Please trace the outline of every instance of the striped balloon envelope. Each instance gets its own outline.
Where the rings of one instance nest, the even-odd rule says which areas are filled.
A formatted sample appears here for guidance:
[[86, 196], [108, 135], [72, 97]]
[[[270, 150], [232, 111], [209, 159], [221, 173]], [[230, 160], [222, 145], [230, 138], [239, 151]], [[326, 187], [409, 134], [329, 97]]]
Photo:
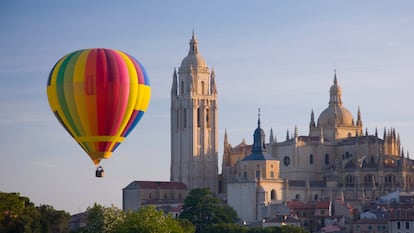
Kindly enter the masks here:
[[104, 159], [109, 158], [113, 152], [128, 135], [141, 119], [149, 104], [151, 93], [149, 78], [142, 64], [132, 56], [118, 50], [99, 48], [93, 48], [73, 52], [66, 55], [59, 60], [51, 70], [47, 84], [47, 94], [50, 107], [58, 120], [68, 132], [90, 157], [96, 166]]

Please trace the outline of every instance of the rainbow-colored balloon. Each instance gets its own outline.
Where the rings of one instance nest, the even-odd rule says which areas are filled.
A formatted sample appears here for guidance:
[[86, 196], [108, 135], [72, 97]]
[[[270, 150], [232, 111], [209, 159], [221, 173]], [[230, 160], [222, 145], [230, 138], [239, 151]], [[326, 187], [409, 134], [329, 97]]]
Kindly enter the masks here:
[[50, 73], [47, 84], [47, 93], [50, 106], [56, 117], [73, 138], [87, 153], [96, 166], [103, 159], [109, 158], [114, 151], [141, 119], [149, 104], [151, 92], [149, 79], [144, 68], [138, 60], [123, 52], [116, 50], [100, 48], [93, 48], [73, 52], [66, 55], [57, 62]]

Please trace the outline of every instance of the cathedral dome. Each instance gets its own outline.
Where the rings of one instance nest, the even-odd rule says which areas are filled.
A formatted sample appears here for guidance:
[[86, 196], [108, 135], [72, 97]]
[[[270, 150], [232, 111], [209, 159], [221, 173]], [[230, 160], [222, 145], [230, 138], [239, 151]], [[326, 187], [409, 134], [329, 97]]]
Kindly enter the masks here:
[[198, 67], [196, 66], [206, 67], [207, 65], [205, 60], [198, 54], [192, 54], [194, 55], [189, 55], [184, 58], [181, 64], [181, 67], [191, 67], [189, 66]]
[[353, 125], [354, 120], [352, 114], [345, 108], [341, 106], [329, 106], [328, 108], [323, 111], [320, 115], [318, 119], [318, 125], [334, 125], [337, 123], [340, 125], [346, 125], [350, 126]]
[[195, 36], [195, 34], [193, 30], [193, 34], [189, 44], [190, 44], [190, 47], [188, 55], [184, 58], [181, 64], [182, 69], [183, 68], [194, 67], [207, 67], [206, 61], [204, 59], [199, 53], [198, 50], [198, 42]]
[[354, 122], [353, 116], [346, 108], [342, 106], [342, 100], [341, 98], [342, 90], [337, 81], [336, 73], [335, 72], [334, 80], [334, 84], [330, 88], [330, 99], [328, 108], [323, 111], [320, 115], [318, 119], [318, 125], [332, 125], [330, 126], [337, 125], [352, 126]]

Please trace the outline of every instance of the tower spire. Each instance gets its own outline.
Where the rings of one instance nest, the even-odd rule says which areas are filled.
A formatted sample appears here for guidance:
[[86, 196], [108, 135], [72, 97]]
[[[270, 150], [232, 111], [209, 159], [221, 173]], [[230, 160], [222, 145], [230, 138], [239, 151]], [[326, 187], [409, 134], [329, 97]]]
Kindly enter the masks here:
[[254, 141], [252, 147], [252, 152], [262, 152], [265, 148], [265, 135], [263, 130], [261, 129], [260, 124], [260, 109], [259, 107], [258, 120], [258, 126], [254, 133]]
[[329, 105], [332, 106], [336, 106], [334, 105], [341, 106], [342, 106], [342, 102], [341, 97], [342, 92], [341, 88], [338, 84], [336, 70], [335, 71], [333, 84], [330, 89], [330, 98]]
[[172, 96], [176, 96], [178, 93], [177, 79], [177, 75], [176, 68], [174, 68], [173, 76], [173, 80], [172, 84], [171, 93]]
[[215, 81], [215, 74], [213, 66], [212, 68], [210, 78], [210, 84], [211, 92], [209, 92], [213, 95], [217, 94], [217, 89]]
[[194, 29], [193, 28], [192, 37], [190, 41], [190, 49], [188, 55], [197, 55], [198, 53], [198, 43], [197, 39], [195, 35]]

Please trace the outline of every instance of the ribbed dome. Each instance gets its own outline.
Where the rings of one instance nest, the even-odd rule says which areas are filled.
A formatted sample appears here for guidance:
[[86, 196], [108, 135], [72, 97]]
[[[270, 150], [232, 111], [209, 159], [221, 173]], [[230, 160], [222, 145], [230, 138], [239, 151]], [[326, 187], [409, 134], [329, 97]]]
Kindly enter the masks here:
[[192, 37], [189, 44], [190, 44], [190, 47], [188, 55], [184, 58], [181, 64], [182, 69], [183, 68], [187, 68], [191, 66], [195, 67], [199, 66], [203, 67], [207, 67], [206, 61], [201, 56], [198, 51], [198, 42], [195, 36], [194, 30], [192, 36]]
[[337, 106], [330, 106], [321, 113], [318, 119], [318, 124], [319, 126], [328, 125], [334, 125], [337, 123], [340, 125], [345, 125], [352, 126], [354, 121], [353, 118], [352, 114], [345, 108], [341, 106], [335, 105]]
[[207, 65], [205, 60], [198, 54], [194, 55], [189, 55], [184, 58], [181, 64], [181, 68], [193, 66], [194, 67], [199, 66], [206, 67]]

